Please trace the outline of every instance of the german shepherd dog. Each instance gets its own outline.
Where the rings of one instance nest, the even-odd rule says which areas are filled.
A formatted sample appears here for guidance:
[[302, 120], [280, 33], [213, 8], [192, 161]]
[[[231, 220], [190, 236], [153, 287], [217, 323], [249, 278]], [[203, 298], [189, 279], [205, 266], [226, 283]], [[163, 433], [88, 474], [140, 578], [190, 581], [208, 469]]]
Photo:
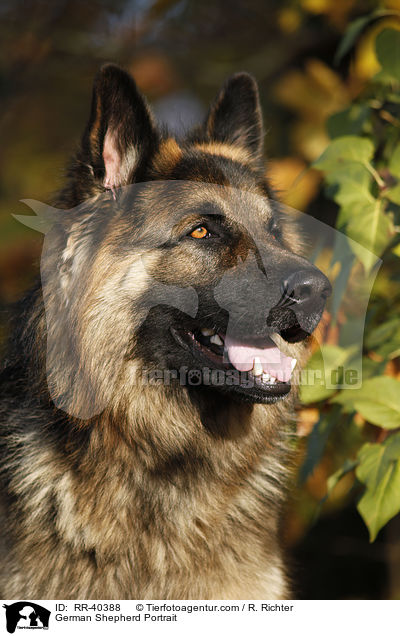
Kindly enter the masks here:
[[1, 473], [4, 514], [0, 587], [3, 598], [72, 599], [204, 599], [287, 598], [291, 591], [281, 545], [282, 511], [291, 470], [290, 450], [298, 374], [307, 353], [307, 339], [319, 322], [331, 286], [325, 276], [302, 256], [302, 243], [291, 219], [279, 207], [266, 180], [263, 159], [263, 129], [257, 85], [252, 77], [242, 72], [229, 78], [210, 108], [205, 122], [180, 140], [158, 130], [148, 106], [129, 74], [113, 64], [104, 66], [95, 80], [90, 117], [64, 188], [56, 202], [51, 228], [46, 234], [41, 267], [41, 282], [22, 301], [1, 377]]

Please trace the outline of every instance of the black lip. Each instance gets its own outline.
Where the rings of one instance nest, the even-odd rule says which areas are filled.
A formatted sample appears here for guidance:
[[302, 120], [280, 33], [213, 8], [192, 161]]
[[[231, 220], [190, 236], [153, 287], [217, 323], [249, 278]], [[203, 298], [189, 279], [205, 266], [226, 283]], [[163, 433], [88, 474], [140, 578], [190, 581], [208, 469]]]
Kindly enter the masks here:
[[[210, 388], [212, 388], [231, 395], [238, 400], [246, 402], [270, 404], [284, 398], [291, 391], [291, 384], [287, 382], [281, 382], [277, 381], [274, 385], [266, 384], [251, 375], [253, 385], [249, 386], [235, 384], [231, 385], [226, 384]], [[216, 354], [209, 349], [199, 343], [193, 336], [192, 332], [172, 327], [170, 329], [173, 336], [178, 345], [191, 354], [198, 363], [213, 370], [223, 370], [221, 371], [233, 370], [237, 371], [230, 363], [226, 363]], [[240, 372], [244, 376], [250, 378], [246, 372]]]
[[252, 403], [273, 404], [285, 398], [289, 393], [291, 389], [291, 384], [280, 382], [266, 389], [265, 389], [257, 385], [247, 388], [239, 386], [230, 387], [226, 386], [218, 387], [221, 391], [232, 394], [240, 401]]
[[301, 328], [299, 324], [297, 323], [291, 327], [281, 330], [280, 333], [281, 337], [288, 343], [294, 343], [303, 341], [310, 336], [310, 333]]

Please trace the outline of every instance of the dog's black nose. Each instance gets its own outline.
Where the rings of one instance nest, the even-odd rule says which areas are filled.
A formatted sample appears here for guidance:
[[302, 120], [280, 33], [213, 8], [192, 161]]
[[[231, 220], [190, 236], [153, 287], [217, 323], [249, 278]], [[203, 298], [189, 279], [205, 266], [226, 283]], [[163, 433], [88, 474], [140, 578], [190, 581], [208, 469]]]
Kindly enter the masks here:
[[290, 300], [298, 305], [302, 305], [321, 300], [325, 301], [330, 295], [332, 290], [330, 282], [323, 273], [316, 268], [310, 268], [291, 273], [283, 282], [282, 287], [282, 293], [286, 301]]

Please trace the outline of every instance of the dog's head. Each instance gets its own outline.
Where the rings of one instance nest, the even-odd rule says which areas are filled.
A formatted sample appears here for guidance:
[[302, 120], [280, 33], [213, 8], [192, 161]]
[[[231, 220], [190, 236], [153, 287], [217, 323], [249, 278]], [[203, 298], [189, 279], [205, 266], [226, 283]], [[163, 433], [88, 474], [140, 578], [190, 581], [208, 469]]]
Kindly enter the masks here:
[[[157, 381], [165, 381], [168, 370], [170, 380], [209, 390], [218, 389], [250, 402], [272, 403], [287, 394], [301, 344], [318, 325], [330, 288], [329, 281], [320, 271], [301, 256], [302, 247], [292, 220], [282, 213], [266, 181], [263, 160], [263, 129], [257, 85], [252, 77], [244, 73], [231, 76], [211, 106], [205, 122], [181, 141], [159, 132], [144, 99], [130, 76], [119, 68], [109, 64], [101, 70], [95, 82], [91, 114], [76, 163], [71, 167], [69, 183], [63, 194], [62, 204], [76, 209], [62, 221], [62, 232], [57, 234], [57, 255], [47, 259], [41, 274], [46, 282], [55, 269], [60, 273], [56, 287], [53, 282], [45, 299], [49, 331], [48, 369], [53, 387], [58, 383], [57, 360], [61, 330], [69, 330], [71, 357], [78, 359], [74, 388], [68, 388], [68, 373], [63, 372], [63, 386], [56, 391], [65, 409], [65, 397], [71, 390], [75, 397], [71, 403], [78, 404], [77, 385], [90, 385], [85, 398], [93, 406], [94, 395], [105, 406], [117, 384], [126, 386], [145, 370]], [[63, 306], [66, 324], [55, 318]]]

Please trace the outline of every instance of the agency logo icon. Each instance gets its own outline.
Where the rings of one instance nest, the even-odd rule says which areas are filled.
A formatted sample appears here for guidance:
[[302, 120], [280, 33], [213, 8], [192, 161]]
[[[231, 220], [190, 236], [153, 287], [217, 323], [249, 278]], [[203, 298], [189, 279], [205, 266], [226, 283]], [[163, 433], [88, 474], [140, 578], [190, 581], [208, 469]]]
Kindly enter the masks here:
[[4, 604], [6, 616], [6, 628], [8, 632], [12, 634], [15, 633], [16, 629], [48, 629], [49, 621], [51, 612], [47, 609], [37, 604], [30, 601], [21, 601], [8, 605]]

